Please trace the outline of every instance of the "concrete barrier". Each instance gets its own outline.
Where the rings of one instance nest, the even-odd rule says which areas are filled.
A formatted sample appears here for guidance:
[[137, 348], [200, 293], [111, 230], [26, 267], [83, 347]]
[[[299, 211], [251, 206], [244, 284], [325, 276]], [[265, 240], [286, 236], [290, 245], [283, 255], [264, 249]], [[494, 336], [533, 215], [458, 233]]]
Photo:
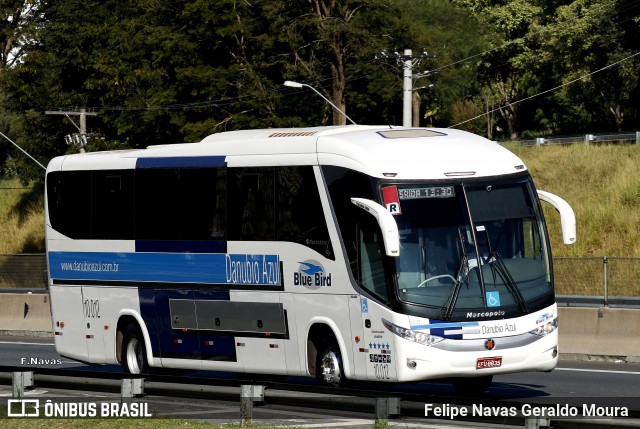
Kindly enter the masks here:
[[10, 293], [2, 293], [0, 296], [0, 335], [27, 336], [52, 336], [52, 331], [51, 314], [48, 294]]
[[601, 307], [597, 308], [561, 307], [559, 311], [559, 350], [562, 355], [579, 355], [589, 358], [610, 358], [634, 362], [640, 362], [640, 309], [615, 308]]
[[[562, 357], [594, 360], [601, 359], [615, 359], [633, 362], [640, 362], [640, 309], [613, 308], [559, 307], [559, 350]], [[50, 307], [48, 294], [4, 293], [0, 295], [0, 335], [27, 336], [52, 336]]]

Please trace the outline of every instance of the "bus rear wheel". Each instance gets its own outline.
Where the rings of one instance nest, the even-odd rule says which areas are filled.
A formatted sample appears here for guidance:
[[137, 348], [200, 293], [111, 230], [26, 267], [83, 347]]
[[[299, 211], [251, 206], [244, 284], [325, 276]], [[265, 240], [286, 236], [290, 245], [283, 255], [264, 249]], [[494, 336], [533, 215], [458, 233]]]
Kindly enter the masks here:
[[341, 353], [337, 344], [331, 340], [323, 342], [322, 352], [318, 354], [318, 362], [316, 366], [318, 374], [318, 377], [323, 384], [332, 387], [340, 387], [343, 383], [343, 369]]
[[149, 368], [144, 340], [142, 333], [139, 327], [136, 325], [131, 324], [126, 327], [123, 334], [121, 363], [125, 372], [131, 374], [146, 374], [149, 372]]
[[486, 376], [466, 378], [455, 378], [452, 380], [454, 388], [460, 395], [465, 396], [482, 396], [489, 388], [492, 382], [493, 377], [491, 374]]

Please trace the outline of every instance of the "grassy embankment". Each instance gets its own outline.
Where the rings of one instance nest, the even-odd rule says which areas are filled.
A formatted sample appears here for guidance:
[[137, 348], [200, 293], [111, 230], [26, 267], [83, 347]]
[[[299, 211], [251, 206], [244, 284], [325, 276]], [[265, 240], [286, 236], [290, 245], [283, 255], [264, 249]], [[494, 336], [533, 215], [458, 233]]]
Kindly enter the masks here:
[[[562, 243], [558, 215], [548, 204], [544, 205], [553, 247], [554, 257], [614, 256], [640, 257], [640, 174], [637, 169], [640, 164], [640, 147], [633, 145], [591, 145], [576, 144], [536, 147], [525, 147], [518, 145], [506, 146], [523, 159], [530, 171], [538, 188], [557, 194], [567, 200], [575, 210], [578, 227], [577, 243], [568, 247]], [[26, 190], [6, 189], [20, 187], [18, 181], [0, 182], [0, 254], [39, 252], [44, 250], [44, 232], [41, 194], [38, 198], [25, 198]], [[602, 295], [602, 259], [579, 261], [557, 261], [556, 265], [558, 293], [566, 294]], [[640, 261], [617, 262], [617, 269], [612, 260], [610, 267], [610, 295], [640, 295]], [[621, 279], [616, 282], [616, 275]]]
[[[640, 162], [640, 147], [633, 145], [607, 145], [599, 146], [575, 144], [566, 146], [525, 147], [513, 145], [507, 147], [524, 160], [531, 173], [538, 188], [554, 193], [564, 198], [575, 210], [577, 225], [577, 243], [571, 246], [563, 245], [560, 232], [559, 216], [548, 204], [544, 204], [555, 259], [556, 285], [558, 294], [603, 295], [603, 256], [624, 257], [640, 257], [640, 176], [638, 169]], [[640, 296], [640, 260], [611, 259], [608, 264], [608, 276], [609, 295], [630, 296]], [[579, 257], [601, 257], [596, 259], [562, 260], [562, 256]]]
[[33, 253], [44, 253], [44, 227], [43, 194], [32, 189], [24, 189], [17, 179], [8, 181], [0, 181], [0, 254]]

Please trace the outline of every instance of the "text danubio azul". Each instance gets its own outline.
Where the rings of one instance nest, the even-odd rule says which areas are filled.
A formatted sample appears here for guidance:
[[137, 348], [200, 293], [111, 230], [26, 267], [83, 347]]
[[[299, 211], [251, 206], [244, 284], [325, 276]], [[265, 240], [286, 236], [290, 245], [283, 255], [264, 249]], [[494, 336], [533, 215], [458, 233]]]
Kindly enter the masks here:
[[280, 285], [280, 263], [278, 255], [239, 255], [227, 254], [225, 260], [226, 282], [230, 284], [265, 285]]

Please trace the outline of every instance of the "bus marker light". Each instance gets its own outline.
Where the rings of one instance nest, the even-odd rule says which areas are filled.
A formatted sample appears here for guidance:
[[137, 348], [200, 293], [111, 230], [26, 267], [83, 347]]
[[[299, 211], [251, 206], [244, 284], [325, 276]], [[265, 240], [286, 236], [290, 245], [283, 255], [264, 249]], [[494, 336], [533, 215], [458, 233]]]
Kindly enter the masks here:
[[186, 328], [182, 328], [182, 332], [185, 333], [188, 331]]
[[269, 348], [275, 349], [273, 348], [278, 348], [280, 347], [276, 344], [269, 344]]
[[182, 344], [182, 339], [173, 339], [172, 343], [173, 342], [175, 344]]
[[355, 336], [355, 342], [358, 343], [361, 341], [361, 337], [359, 336]]
[[265, 337], [269, 337], [272, 335], [270, 334], [272, 333], [268, 332], [263, 333], [265, 334]]
[[60, 328], [64, 328], [65, 324], [65, 322], [60, 322], [59, 324]]
[[104, 330], [108, 330], [109, 328], [109, 326], [108, 325], [104, 325]]

